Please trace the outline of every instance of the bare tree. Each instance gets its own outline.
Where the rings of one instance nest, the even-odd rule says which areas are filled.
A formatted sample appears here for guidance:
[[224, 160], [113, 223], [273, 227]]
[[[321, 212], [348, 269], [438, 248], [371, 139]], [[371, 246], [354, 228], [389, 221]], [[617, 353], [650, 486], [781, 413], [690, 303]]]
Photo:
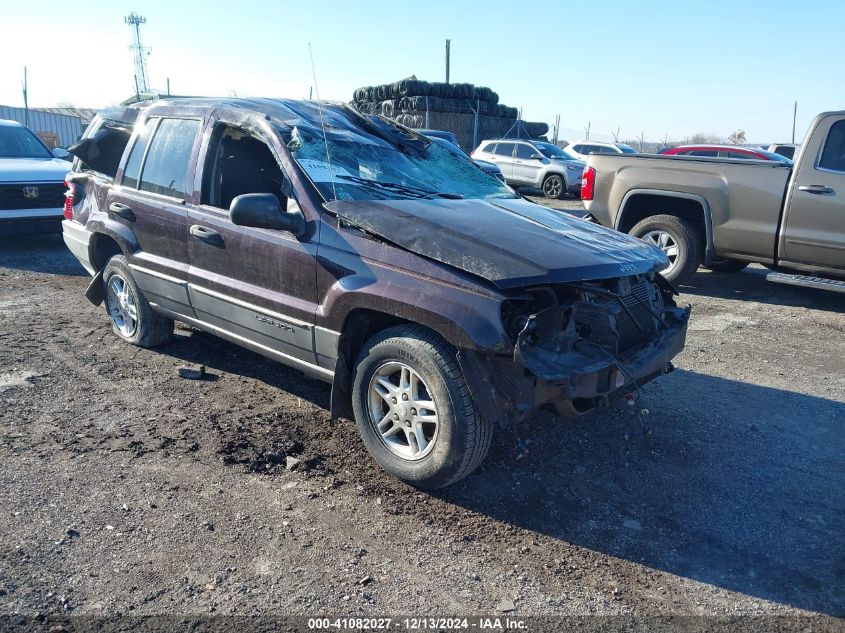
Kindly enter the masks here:
[[747, 139], [746, 134], [744, 130], [738, 129], [731, 133], [727, 140], [728, 143], [734, 145], [741, 145], [746, 143]]
[[700, 133], [695, 134], [690, 137], [687, 142], [691, 144], [721, 143], [722, 139], [718, 135], [707, 133]]

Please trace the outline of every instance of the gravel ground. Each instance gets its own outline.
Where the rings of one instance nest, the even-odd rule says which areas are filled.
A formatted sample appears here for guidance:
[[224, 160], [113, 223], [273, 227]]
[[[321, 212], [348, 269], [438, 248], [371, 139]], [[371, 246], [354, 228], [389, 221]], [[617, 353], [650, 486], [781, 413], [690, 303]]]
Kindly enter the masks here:
[[[733, 276], [702, 272], [680, 298], [694, 307], [688, 340], [675, 371], [643, 389], [647, 428], [623, 411], [595, 412], [569, 423], [544, 412], [526, 426], [498, 433], [490, 456], [478, 473], [444, 492], [423, 494], [383, 474], [368, 457], [351, 423], [328, 419], [328, 386], [211, 336], [180, 327], [173, 344], [151, 351], [124, 345], [112, 334], [104, 312], [82, 297], [89, 278], [55, 236], [0, 240], [0, 615], [92, 617], [118, 614], [365, 615], [614, 615], [660, 616], [845, 615], [845, 434], [845, 305], [840, 296], [767, 283], [760, 267]], [[203, 381], [179, 378], [178, 367], [203, 364], [209, 372]], [[824, 620], [824, 625], [841, 630], [842, 619]], [[555, 205], [580, 209], [577, 200]]]

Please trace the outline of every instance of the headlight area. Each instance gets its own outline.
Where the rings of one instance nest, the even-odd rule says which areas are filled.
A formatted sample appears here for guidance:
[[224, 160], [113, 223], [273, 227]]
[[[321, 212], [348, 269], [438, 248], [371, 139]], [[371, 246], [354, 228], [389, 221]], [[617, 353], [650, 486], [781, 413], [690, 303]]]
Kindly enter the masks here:
[[513, 355], [493, 354], [462, 350], [460, 357], [469, 385], [483, 414], [504, 424], [525, 418], [543, 405], [555, 403], [557, 411], [577, 414], [598, 406], [608, 406], [628, 392], [671, 370], [671, 359], [683, 349], [690, 310], [676, 307], [673, 288], [658, 275], [639, 275], [608, 280], [532, 287], [502, 303], [502, 323], [513, 343]]

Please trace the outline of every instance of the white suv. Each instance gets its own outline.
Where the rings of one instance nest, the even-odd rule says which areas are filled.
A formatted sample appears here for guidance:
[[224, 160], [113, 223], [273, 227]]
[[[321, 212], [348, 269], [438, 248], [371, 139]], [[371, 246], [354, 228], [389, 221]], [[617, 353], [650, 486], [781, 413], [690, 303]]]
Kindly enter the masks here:
[[506, 183], [514, 187], [528, 187], [541, 189], [546, 198], [563, 198], [567, 193], [579, 197], [582, 176], [585, 163], [568, 155], [554, 144], [535, 140], [511, 139], [484, 140], [471, 155], [473, 159], [493, 163], [499, 167]]
[[616, 154], [621, 153], [636, 154], [637, 152], [634, 148], [623, 143], [612, 143], [597, 141], [584, 140], [574, 142], [564, 148], [565, 152], [574, 157], [585, 161], [589, 154]]
[[0, 120], [0, 235], [28, 233], [60, 232], [66, 189], [64, 179], [72, 165], [64, 159], [70, 156], [66, 150], [59, 148], [51, 151], [34, 133], [16, 121]]

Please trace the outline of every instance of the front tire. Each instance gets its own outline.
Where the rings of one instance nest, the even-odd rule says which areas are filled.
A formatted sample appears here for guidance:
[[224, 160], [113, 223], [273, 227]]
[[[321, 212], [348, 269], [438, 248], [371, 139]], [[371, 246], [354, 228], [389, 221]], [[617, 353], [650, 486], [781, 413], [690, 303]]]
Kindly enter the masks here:
[[174, 321], [154, 312], [146, 298], [137, 286], [125, 256], [115, 255], [107, 262], [103, 272], [103, 281], [105, 288], [105, 309], [112, 323], [112, 330], [124, 341], [142, 347], [152, 347], [169, 342], [172, 338]]
[[423, 489], [441, 488], [464, 478], [479, 466], [489, 450], [492, 437], [492, 426], [477, 410], [451, 347], [436, 334], [422, 327], [408, 324], [393, 327], [371, 338], [364, 346], [357, 359], [352, 396], [356, 423], [365, 445], [382, 468], [403, 481]]
[[688, 282], [701, 264], [702, 258], [702, 240], [698, 230], [689, 220], [672, 215], [661, 214], [648, 217], [638, 223], [630, 230], [629, 234], [644, 240], [661, 249], [667, 256], [671, 265], [660, 273], [669, 281], [676, 284], [683, 284]]
[[566, 194], [566, 184], [563, 178], [559, 175], [555, 174], [551, 174], [545, 178], [542, 184], [542, 190], [545, 197], [549, 199], [562, 199]]

